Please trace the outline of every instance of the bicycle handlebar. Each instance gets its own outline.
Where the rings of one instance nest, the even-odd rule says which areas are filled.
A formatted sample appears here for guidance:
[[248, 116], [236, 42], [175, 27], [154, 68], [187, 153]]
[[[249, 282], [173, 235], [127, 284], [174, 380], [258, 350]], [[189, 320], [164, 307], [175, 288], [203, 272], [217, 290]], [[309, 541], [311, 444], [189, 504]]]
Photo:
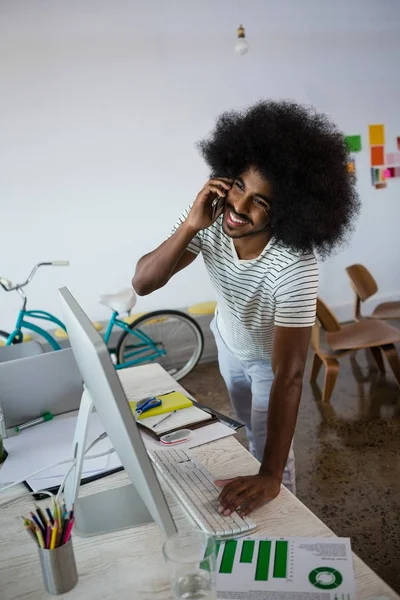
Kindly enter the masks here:
[[11, 291], [18, 290], [26, 286], [32, 279], [38, 269], [42, 266], [68, 266], [70, 261], [60, 260], [56, 260], [54, 261], [37, 263], [33, 268], [31, 272], [25, 282], [20, 284], [12, 285], [12, 282], [7, 279], [3, 277], [0, 277], [0, 284], [2, 288], [6, 291]]
[[9, 280], [3, 277], [0, 277], [0, 284], [7, 292], [12, 286], [12, 282]]

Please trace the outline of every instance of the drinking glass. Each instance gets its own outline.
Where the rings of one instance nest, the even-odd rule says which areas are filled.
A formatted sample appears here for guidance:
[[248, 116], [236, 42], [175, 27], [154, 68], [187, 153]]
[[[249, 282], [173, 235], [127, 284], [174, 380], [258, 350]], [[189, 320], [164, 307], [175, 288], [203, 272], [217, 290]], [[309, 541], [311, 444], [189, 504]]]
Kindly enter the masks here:
[[194, 530], [184, 533], [177, 533], [168, 538], [164, 544], [163, 551], [171, 581], [174, 600], [216, 600], [216, 543], [213, 537], [201, 531]]

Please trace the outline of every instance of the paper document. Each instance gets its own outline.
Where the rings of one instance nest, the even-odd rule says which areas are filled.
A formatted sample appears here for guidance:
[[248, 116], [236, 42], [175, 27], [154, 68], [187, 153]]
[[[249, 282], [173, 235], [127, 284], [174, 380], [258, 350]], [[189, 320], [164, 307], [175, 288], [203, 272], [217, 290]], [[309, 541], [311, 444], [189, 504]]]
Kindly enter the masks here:
[[[147, 397], [156, 396], [179, 390], [179, 386], [173, 378], [168, 376], [160, 366], [161, 382], [158, 378], [154, 378], [154, 365], [142, 365], [139, 370], [135, 367], [126, 369], [118, 370], [117, 374], [120, 380], [128, 401], [139, 401]], [[149, 372], [149, 376], [145, 376], [146, 370]], [[168, 383], [168, 377], [171, 381], [170, 386]]]
[[217, 560], [217, 599], [253, 600], [259, 600], [301, 600], [355, 600], [355, 583], [350, 540], [346, 538], [313, 538], [256, 538], [244, 540], [230, 540], [219, 545]]
[[[4, 446], [9, 454], [0, 471], [0, 483], [8, 483], [25, 478], [34, 472], [44, 467], [72, 458], [72, 446], [77, 419], [76, 412], [71, 416], [57, 416], [53, 420], [36, 425], [4, 440]], [[105, 430], [100, 421], [97, 414], [93, 414], [90, 419], [87, 446], [98, 437]], [[83, 473], [96, 471], [104, 469], [107, 461], [107, 456], [84, 461]], [[48, 477], [61, 476], [65, 475], [71, 463], [48, 468], [43, 474]], [[109, 442], [105, 440], [96, 444], [90, 454], [99, 454], [109, 447]]]
[[[152, 437], [142, 431], [142, 438], [147, 450], [156, 449], [173, 450], [175, 447], [180, 448], [192, 448], [200, 446], [215, 440], [230, 436], [235, 433], [232, 429], [223, 424], [217, 422], [207, 426], [197, 429], [192, 432], [192, 437], [184, 444], [179, 444], [169, 448], [162, 444]], [[28, 485], [35, 491], [51, 488], [61, 484], [63, 478], [59, 476], [48, 477], [46, 473], [27, 479]], [[106, 464], [103, 469], [92, 471], [88, 470], [83, 473], [83, 477], [89, 477], [104, 472], [111, 471], [121, 466], [122, 464], [116, 452], [113, 452], [105, 457]], [[108, 438], [95, 446], [89, 453], [104, 451], [104, 445], [107, 445], [107, 449], [112, 447]], [[90, 461], [85, 462], [90, 466]], [[98, 415], [91, 415], [97, 417]]]

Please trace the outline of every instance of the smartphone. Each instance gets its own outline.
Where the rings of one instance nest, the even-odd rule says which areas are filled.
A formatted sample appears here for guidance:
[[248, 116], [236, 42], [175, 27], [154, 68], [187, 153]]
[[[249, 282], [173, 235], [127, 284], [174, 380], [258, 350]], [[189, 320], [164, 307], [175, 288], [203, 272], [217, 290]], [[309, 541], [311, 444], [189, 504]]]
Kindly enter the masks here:
[[225, 206], [226, 198], [222, 196], [218, 196], [213, 200], [212, 205], [213, 210], [212, 215], [212, 220], [213, 222], [221, 215], [223, 210]]

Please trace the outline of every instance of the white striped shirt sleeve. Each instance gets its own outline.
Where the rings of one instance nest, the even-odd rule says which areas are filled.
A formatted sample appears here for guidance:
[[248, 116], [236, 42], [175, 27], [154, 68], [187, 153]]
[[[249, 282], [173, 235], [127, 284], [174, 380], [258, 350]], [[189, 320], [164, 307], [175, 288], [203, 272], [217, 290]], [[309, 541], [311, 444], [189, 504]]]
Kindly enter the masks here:
[[318, 287], [318, 272], [317, 261], [313, 255], [304, 255], [298, 257], [294, 262], [282, 269], [277, 278], [275, 284], [275, 316], [274, 323], [277, 326], [290, 327], [308, 327], [314, 325], [316, 314], [316, 303]]
[[[196, 255], [198, 255], [202, 248], [202, 235], [203, 231], [202, 230], [196, 234], [196, 235], [191, 241], [187, 247], [187, 250], [191, 252]], [[180, 226], [187, 218], [191, 209], [191, 206], [185, 210], [174, 227], [170, 235], [170, 236], [174, 234]]]

